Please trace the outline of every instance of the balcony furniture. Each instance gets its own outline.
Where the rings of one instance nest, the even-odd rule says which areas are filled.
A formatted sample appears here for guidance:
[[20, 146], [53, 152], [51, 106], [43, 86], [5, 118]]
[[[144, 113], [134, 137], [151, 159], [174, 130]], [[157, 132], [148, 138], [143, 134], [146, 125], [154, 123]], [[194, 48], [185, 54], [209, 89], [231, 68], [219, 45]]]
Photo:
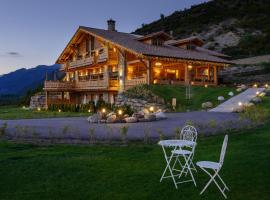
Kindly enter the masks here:
[[[227, 189], [229, 192], [229, 189], [225, 183], [220, 176], [219, 173], [223, 165], [228, 141], [228, 136], [227, 134], [224, 138], [224, 139], [220, 156], [220, 158], [219, 162], [205, 161], [200, 161], [196, 163], [197, 166], [201, 168], [204, 172], [210, 176], [210, 179], [203, 189], [200, 194], [202, 194], [213, 181], [225, 198], [226, 199], [227, 197], [225, 193], [224, 193]], [[223, 186], [223, 189], [220, 187], [216, 179], [214, 178], [216, 178], [220, 181]], [[208, 170], [213, 170], [214, 172], [212, 175]]]

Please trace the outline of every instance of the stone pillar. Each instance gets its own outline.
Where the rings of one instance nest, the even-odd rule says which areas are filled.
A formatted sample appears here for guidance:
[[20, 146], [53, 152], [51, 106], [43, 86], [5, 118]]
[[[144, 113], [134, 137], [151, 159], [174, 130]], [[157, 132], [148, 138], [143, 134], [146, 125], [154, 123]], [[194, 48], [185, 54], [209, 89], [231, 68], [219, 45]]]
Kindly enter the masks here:
[[147, 60], [146, 62], [147, 72], [147, 83], [149, 86], [152, 82], [152, 72], [151, 65], [151, 61]]
[[125, 90], [125, 86], [126, 72], [126, 62], [125, 53], [121, 51], [120, 50], [118, 54], [119, 60], [118, 58], [119, 63], [118, 61], [119, 77], [119, 93], [123, 92]]
[[104, 92], [103, 95], [103, 100], [108, 103], [109, 103], [109, 96], [108, 92]]

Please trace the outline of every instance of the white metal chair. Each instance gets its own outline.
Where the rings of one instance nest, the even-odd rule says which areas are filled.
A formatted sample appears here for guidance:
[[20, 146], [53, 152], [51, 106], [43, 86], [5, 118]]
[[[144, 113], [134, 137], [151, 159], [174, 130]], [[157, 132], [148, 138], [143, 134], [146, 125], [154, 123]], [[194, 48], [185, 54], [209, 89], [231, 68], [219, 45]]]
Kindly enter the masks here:
[[[226, 194], [224, 193], [226, 189], [227, 190], [229, 191], [229, 189], [225, 183], [220, 176], [219, 173], [223, 165], [225, 155], [228, 141], [228, 135], [226, 135], [224, 139], [220, 156], [220, 158], [219, 162], [205, 161], [201, 161], [196, 163], [197, 166], [201, 168], [204, 172], [210, 176], [210, 179], [203, 189], [200, 194], [201, 194], [205, 191], [212, 181], [215, 183], [218, 188], [225, 198], [227, 198]], [[216, 179], [215, 178], [217, 177], [223, 185], [224, 187], [222, 190], [220, 186], [219, 186]], [[214, 173], [212, 174], [208, 171], [205, 169], [209, 169], [214, 171]]]
[[[177, 162], [179, 163], [182, 169], [180, 172], [179, 177], [180, 178], [184, 172], [186, 176], [189, 172], [190, 174], [192, 179], [189, 181], [193, 181], [193, 182], [196, 187], [196, 182], [191, 171], [192, 170], [193, 170], [197, 171], [194, 164], [193, 163], [193, 159], [195, 151], [195, 146], [197, 145], [195, 145], [191, 147], [186, 147], [189, 149], [184, 149], [182, 148], [175, 150], [172, 151], [173, 156], [176, 157], [173, 167], [173, 170], [178, 171], [179, 171], [179, 170], [175, 169], [175, 164], [176, 166]], [[181, 130], [180, 137], [181, 140], [191, 141], [196, 143], [197, 137], [197, 131], [195, 127], [188, 125], [187, 125]], [[184, 158], [185, 162], [186, 163], [182, 164], [179, 158], [180, 156]], [[184, 181], [182, 182], [186, 182], [188, 181]]]

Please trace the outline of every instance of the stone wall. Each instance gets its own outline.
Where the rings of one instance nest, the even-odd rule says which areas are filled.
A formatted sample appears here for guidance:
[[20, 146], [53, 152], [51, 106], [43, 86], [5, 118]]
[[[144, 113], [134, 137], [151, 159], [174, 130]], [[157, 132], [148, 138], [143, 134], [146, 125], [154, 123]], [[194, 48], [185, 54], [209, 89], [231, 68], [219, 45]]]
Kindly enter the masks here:
[[133, 110], [137, 112], [143, 110], [145, 108], [150, 108], [152, 105], [156, 110], [160, 109], [164, 111], [165, 109], [166, 111], [166, 106], [164, 102], [160, 99], [157, 99], [158, 102], [151, 102], [141, 99], [135, 98], [131, 98], [127, 97], [122, 94], [118, 94], [118, 96], [116, 98], [115, 105], [118, 106], [129, 105]]
[[32, 95], [30, 102], [30, 106], [29, 104], [30, 109], [34, 109], [39, 108], [45, 109], [46, 107], [46, 99], [45, 94], [37, 94], [33, 96]]

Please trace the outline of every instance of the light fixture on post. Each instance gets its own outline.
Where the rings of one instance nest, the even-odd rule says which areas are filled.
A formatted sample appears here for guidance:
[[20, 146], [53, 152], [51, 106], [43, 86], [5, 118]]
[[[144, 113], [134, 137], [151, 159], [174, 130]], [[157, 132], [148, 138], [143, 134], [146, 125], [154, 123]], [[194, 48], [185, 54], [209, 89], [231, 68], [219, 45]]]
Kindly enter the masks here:
[[267, 84], [265, 84], [265, 88], [268, 88], [270, 86]]
[[206, 84], [203, 86], [206, 88], [208, 88], [208, 85]]
[[188, 70], [192, 70], [193, 67], [190, 63], [188, 66]]
[[124, 112], [120, 109], [119, 111], [118, 109], [118, 115], [120, 115], [120, 117], [123, 113]]
[[150, 112], [153, 112], [154, 111], [154, 107], [152, 105], [149, 109]]
[[242, 107], [241, 106], [243, 105], [242, 102], [238, 102], [238, 106]]
[[258, 86], [256, 83], [252, 86], [255, 88], [259, 87]]
[[102, 110], [102, 113], [106, 113], [106, 109], [104, 107]]

